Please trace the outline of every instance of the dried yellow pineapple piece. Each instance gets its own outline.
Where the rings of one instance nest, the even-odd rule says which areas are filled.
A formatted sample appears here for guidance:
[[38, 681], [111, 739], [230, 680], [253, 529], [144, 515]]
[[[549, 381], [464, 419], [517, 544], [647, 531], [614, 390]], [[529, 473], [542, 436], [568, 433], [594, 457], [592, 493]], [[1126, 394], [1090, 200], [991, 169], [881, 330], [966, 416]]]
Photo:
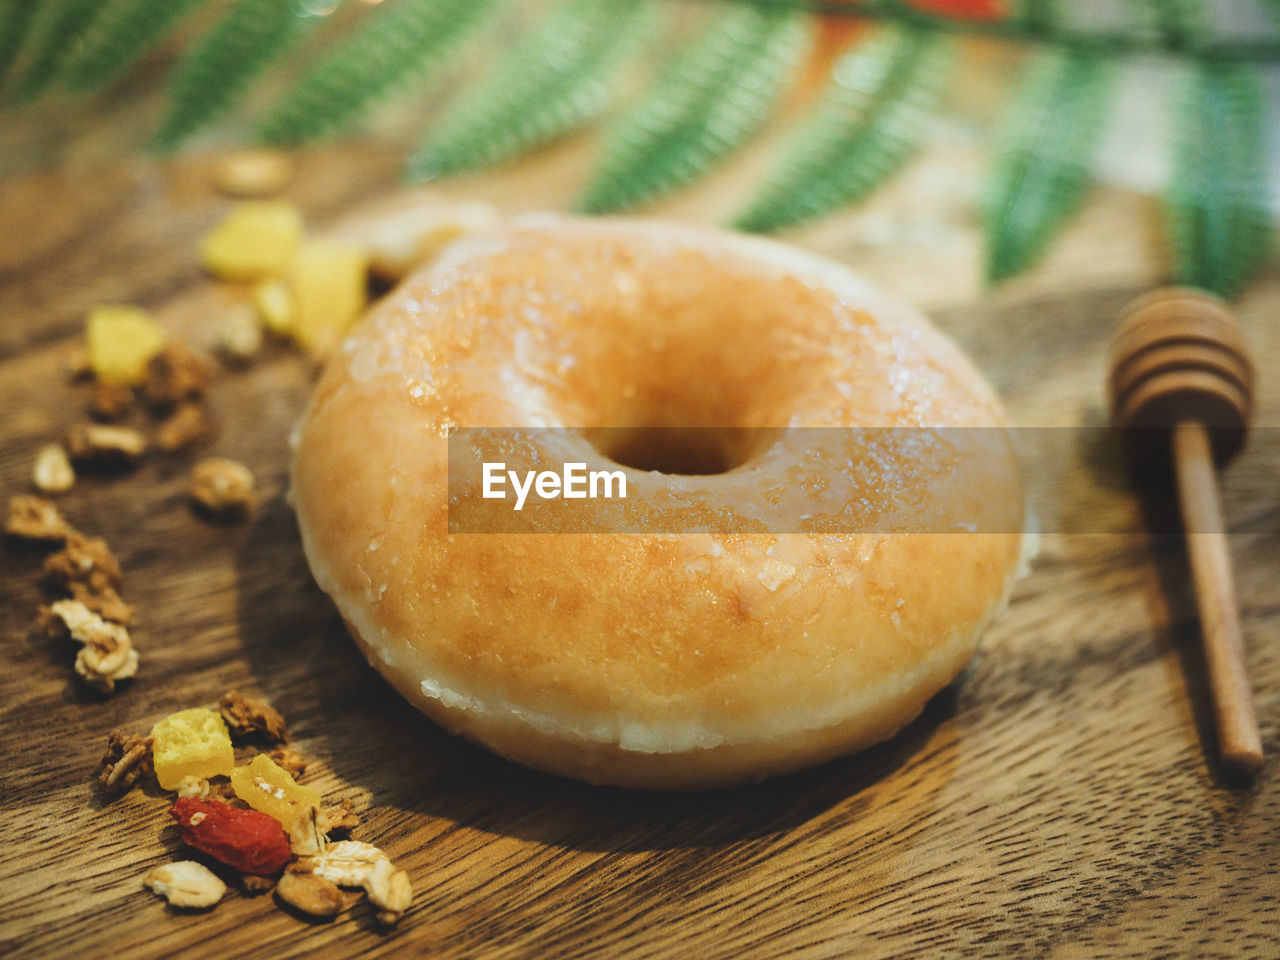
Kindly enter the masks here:
[[296, 314], [293, 293], [288, 282], [280, 279], [262, 281], [253, 288], [252, 297], [259, 316], [264, 326], [273, 333], [282, 336], [288, 336], [292, 330]]
[[213, 776], [230, 775], [235, 767], [234, 751], [227, 728], [221, 716], [206, 708], [193, 708], [168, 715], [152, 728], [154, 769], [157, 780], [163, 789], [173, 790], [188, 776], [206, 779]]
[[137, 386], [145, 380], [148, 361], [162, 349], [167, 339], [164, 331], [144, 308], [128, 305], [100, 305], [91, 309], [86, 320], [86, 344], [89, 366], [97, 379], [105, 383]]
[[226, 280], [250, 282], [286, 275], [301, 243], [303, 231], [302, 215], [294, 204], [283, 201], [258, 201], [240, 204], [204, 238], [201, 250], [201, 262], [211, 274]]
[[305, 242], [300, 248], [293, 265], [292, 288], [295, 311], [291, 334], [298, 343], [309, 351], [322, 353], [334, 345], [354, 323], [365, 306], [367, 294], [368, 255], [362, 249], [334, 241], [315, 240]]

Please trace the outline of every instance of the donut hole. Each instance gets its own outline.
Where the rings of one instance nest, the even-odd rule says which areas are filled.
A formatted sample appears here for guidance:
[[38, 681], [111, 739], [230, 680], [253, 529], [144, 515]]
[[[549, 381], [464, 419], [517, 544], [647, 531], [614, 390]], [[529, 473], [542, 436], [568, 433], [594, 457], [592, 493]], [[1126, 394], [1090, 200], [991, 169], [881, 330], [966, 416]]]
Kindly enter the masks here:
[[750, 461], [763, 444], [764, 434], [774, 432], [732, 427], [634, 426], [585, 431], [588, 438], [600, 453], [619, 465], [639, 470], [674, 475], [704, 476], [728, 473]]

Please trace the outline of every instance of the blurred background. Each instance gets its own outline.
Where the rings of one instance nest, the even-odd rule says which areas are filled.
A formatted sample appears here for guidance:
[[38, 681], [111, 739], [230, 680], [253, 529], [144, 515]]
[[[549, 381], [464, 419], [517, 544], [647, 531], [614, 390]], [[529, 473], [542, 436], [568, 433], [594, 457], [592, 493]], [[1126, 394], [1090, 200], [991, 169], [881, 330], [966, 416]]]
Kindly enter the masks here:
[[239, 144], [296, 146], [355, 142], [401, 152], [406, 181], [468, 176], [578, 137], [592, 156], [568, 204], [590, 212], [644, 211], [737, 163], [769, 141], [719, 218], [743, 229], [774, 232], [817, 220], [866, 197], [896, 176], [923, 147], [957, 154], [923, 184], [921, 216], [870, 225], [868, 238], [899, 241], [940, 229], [927, 212], [939, 203], [969, 206], [986, 233], [981, 274], [996, 282], [1034, 265], [1079, 207], [1091, 181], [1127, 186], [1164, 198], [1161, 221], [1176, 277], [1231, 296], [1265, 263], [1280, 189], [1280, 3], [1275, 0], [917, 0], [809, 4], [730, 0], [0, 0], [0, 164], [6, 177], [43, 169], [91, 171], [128, 157], [220, 151]]

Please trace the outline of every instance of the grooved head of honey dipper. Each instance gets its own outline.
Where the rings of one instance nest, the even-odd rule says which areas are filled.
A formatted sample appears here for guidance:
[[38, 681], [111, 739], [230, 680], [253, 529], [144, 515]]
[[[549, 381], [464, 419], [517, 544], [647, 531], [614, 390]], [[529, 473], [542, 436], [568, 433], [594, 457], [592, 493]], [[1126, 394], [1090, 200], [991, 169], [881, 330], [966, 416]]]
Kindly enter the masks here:
[[1238, 325], [1224, 302], [1200, 290], [1173, 287], [1154, 291], [1135, 300], [1124, 309], [1111, 347], [1108, 385], [1113, 424], [1125, 431], [1126, 445], [1138, 466], [1150, 461], [1167, 463], [1168, 430], [1181, 420], [1197, 420], [1209, 428], [1216, 460], [1222, 462], [1239, 452], [1253, 408], [1253, 372]]

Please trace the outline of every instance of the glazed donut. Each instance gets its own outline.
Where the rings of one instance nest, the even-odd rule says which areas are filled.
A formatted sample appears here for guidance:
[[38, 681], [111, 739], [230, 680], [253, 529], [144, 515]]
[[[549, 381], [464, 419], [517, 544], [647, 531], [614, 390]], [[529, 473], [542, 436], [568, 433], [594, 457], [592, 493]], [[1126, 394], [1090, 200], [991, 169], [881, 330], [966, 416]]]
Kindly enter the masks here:
[[[597, 783], [648, 788], [704, 788], [756, 780], [866, 747], [893, 735], [965, 666], [1015, 581], [1022, 545], [1023, 497], [1017, 463], [1006, 445], [945, 474], [912, 443], [876, 450], [873, 464], [804, 455], [805, 428], [885, 427], [904, 435], [974, 426], [1003, 436], [1003, 414], [993, 391], [951, 342], [911, 309], [875, 291], [843, 267], [772, 242], [670, 223], [538, 217], [460, 242], [386, 298], [331, 357], [294, 437], [291, 493], [308, 562], [371, 664], [406, 698], [441, 725], [521, 764]], [[611, 502], [641, 533], [585, 532], [559, 534], [456, 532], [469, 502], [449, 493], [449, 436], [470, 427], [583, 428], [555, 434], [577, 459], [621, 469], [641, 499]], [[832, 496], [833, 489], [857, 516], [792, 529], [762, 528], [749, 507], [755, 501]], [[704, 437], [747, 437], [699, 459], [696, 450], [611, 449], [619, 427], [697, 427]], [[643, 512], [655, 495], [667, 505], [660, 525]], [[717, 529], [695, 533], [704, 514], [717, 517]]]

